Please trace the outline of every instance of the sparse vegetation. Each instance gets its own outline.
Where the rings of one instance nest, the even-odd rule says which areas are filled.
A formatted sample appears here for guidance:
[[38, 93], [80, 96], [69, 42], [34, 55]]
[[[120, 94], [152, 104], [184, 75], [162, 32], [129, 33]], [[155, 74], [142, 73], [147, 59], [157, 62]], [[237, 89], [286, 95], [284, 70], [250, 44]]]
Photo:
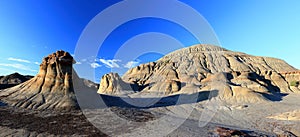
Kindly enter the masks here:
[[299, 81], [291, 81], [290, 84], [290, 86], [298, 87], [299, 85]]

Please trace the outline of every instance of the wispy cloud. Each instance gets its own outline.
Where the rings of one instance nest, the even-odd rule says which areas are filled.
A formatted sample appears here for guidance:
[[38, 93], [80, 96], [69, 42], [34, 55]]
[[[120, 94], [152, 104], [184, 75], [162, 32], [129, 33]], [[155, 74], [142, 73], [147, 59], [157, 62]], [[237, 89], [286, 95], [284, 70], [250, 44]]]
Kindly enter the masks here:
[[[104, 63], [106, 67], [111, 68], [119, 68], [120, 67], [117, 63], [117, 62], [121, 62], [121, 60], [117, 59], [107, 60], [103, 59], [99, 59], [99, 62], [103, 63], [103, 65]], [[96, 61], [98, 61], [97, 59]]]
[[9, 59], [8, 57], [8, 60], [13, 61], [27, 63], [32, 63], [28, 60], [22, 59], [10, 57]]
[[97, 63], [92, 63], [90, 64], [92, 68], [96, 68], [101, 67], [101, 65]]
[[30, 68], [29, 67], [22, 64], [8, 64], [0, 63], [0, 66], [9, 67], [21, 70], [29, 71], [33, 72], [37, 72], [37, 70], [34, 70]]
[[24, 59], [16, 58], [12, 57], [8, 57], [10, 58], [7, 58], [7, 60], [12, 61], [23, 63], [34, 64], [39, 65], [40, 63], [39, 62], [35, 62]]
[[124, 66], [126, 68], [132, 68], [137, 66], [140, 62], [138, 61], [131, 61], [127, 62]]
[[94, 63], [95, 62], [95, 58], [97, 57], [91, 56], [84, 58], [77, 58], [76, 61], [83, 63], [89, 63], [87, 64]]
[[79, 65], [83, 63], [80, 62], [76, 62], [75, 64]]

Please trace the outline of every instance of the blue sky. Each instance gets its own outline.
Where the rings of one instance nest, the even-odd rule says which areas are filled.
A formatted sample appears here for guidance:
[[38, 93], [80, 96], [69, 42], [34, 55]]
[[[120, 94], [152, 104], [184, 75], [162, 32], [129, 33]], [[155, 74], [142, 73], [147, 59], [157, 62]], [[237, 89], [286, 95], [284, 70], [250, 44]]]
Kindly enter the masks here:
[[[44, 56], [61, 49], [69, 52], [73, 54], [78, 40], [82, 32], [86, 26], [95, 16], [106, 8], [120, 1], [118, 0], [92, 0], [88, 1], [82, 0], [48, 0], [40, 1], [36, 0], [18, 1], [1, 0], [0, 3], [0, 75], [6, 75], [15, 72], [26, 74], [34, 75], [38, 72], [39, 64]], [[190, 6], [199, 12], [208, 22], [214, 30], [219, 39], [222, 47], [235, 51], [239, 51], [254, 55], [275, 57], [283, 59], [296, 68], [300, 68], [299, 56], [300, 44], [300, 1], [296, 0], [267, 0], [263, 1], [259, 0], [245, 0], [241, 1], [231, 0], [182, 0], [180, 1]], [[127, 69], [129, 66], [156, 60], [163, 55], [155, 53], [151, 54], [146, 54], [134, 60], [124, 62], [122, 59], [114, 58], [114, 55], [121, 45], [129, 39], [139, 34], [149, 32], [158, 32], [173, 36], [185, 46], [200, 43], [188, 33], [184, 29], [173, 23], [165, 20], [152, 18], [141, 18], [124, 23], [113, 31], [107, 38], [101, 47], [98, 55], [96, 61], [81, 60], [77, 65], [86, 61], [92, 68], [96, 68], [96, 72], [95, 81], [98, 81], [102, 75], [111, 71], [115, 68], [122, 68]], [[158, 8], [161, 12], [165, 12], [163, 8]], [[162, 45], [154, 45], [159, 49]]]

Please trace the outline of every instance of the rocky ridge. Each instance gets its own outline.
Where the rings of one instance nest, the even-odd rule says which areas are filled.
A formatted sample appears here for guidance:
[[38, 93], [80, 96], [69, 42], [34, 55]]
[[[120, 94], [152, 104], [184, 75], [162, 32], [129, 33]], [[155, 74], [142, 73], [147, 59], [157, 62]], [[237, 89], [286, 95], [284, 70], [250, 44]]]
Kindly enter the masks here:
[[[239, 52], [234, 52], [217, 46], [207, 45], [196, 45], [175, 51], [163, 57], [157, 61], [143, 64], [129, 70], [123, 75], [122, 79], [118, 78], [102, 79], [100, 83], [118, 83], [118, 81], [122, 81], [138, 87], [140, 93], [151, 92], [163, 92], [167, 95], [181, 93], [191, 93], [214, 90], [214, 88], [221, 85], [222, 90], [219, 94], [219, 98], [227, 100], [254, 102], [270, 100], [270, 97], [278, 93], [285, 93], [300, 92], [299, 87], [290, 87], [290, 80], [300, 80], [298, 75], [281, 72], [295, 72], [299, 71], [285, 62], [285, 61], [275, 58], [254, 56]], [[99, 93], [112, 94], [116, 92], [122, 92], [122, 87], [121, 89], [118, 84], [118, 89], [113, 86], [110, 88], [116, 90], [113, 92], [104, 88], [99, 88]]]
[[25, 75], [25, 76], [18, 73], [14, 73], [6, 76], [0, 76], [0, 89], [3, 89], [12, 87], [24, 82], [32, 78], [33, 78], [33, 76]]
[[6, 76], [0, 76], [0, 84], [19, 84], [24, 82], [32, 78], [33, 78], [33, 76], [25, 75], [25, 76], [18, 73], [14, 73]]

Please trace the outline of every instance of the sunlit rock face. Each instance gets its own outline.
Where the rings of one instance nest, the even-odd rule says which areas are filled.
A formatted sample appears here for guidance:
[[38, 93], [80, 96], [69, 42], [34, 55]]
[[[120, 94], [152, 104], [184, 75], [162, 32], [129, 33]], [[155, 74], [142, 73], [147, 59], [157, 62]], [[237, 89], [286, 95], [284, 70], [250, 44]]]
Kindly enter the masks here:
[[300, 79], [297, 76], [285, 75], [281, 72], [293, 72], [298, 70], [281, 60], [274, 58], [254, 56], [239, 52], [231, 51], [217, 46], [207, 45], [197, 45], [177, 50], [163, 57], [157, 61], [144, 64], [142, 64], [129, 70], [120, 78], [102, 78], [101, 83], [110, 88], [104, 88], [100, 86], [99, 93], [112, 94], [122, 92], [122, 87], [120, 84], [107, 86], [107, 83], [120, 83], [118, 81], [135, 85], [136, 85], [139, 93], [148, 92], [163, 92], [167, 95], [181, 93], [192, 93], [205, 91], [220, 90], [219, 94], [219, 98], [230, 100], [255, 102], [269, 100], [263, 96], [263, 94], [267, 95], [281, 92], [282, 93], [300, 92], [292, 88], [291, 88], [288, 79]]
[[134, 88], [128, 83], [125, 83], [117, 73], [108, 73], [110, 74], [105, 74], [102, 78], [100, 83], [98, 93], [103, 94], [117, 94], [132, 93], [134, 92]]
[[74, 109], [78, 108], [78, 106], [74, 92], [73, 88], [72, 79], [72, 66], [74, 62], [73, 58], [68, 52], [62, 51], [58, 51], [45, 57], [40, 65], [39, 71], [37, 75], [31, 79], [21, 84], [11, 88], [4, 90], [0, 92], [0, 96], [4, 101], [13, 106], [26, 108], [33, 109], [54, 109], [65, 110]]

